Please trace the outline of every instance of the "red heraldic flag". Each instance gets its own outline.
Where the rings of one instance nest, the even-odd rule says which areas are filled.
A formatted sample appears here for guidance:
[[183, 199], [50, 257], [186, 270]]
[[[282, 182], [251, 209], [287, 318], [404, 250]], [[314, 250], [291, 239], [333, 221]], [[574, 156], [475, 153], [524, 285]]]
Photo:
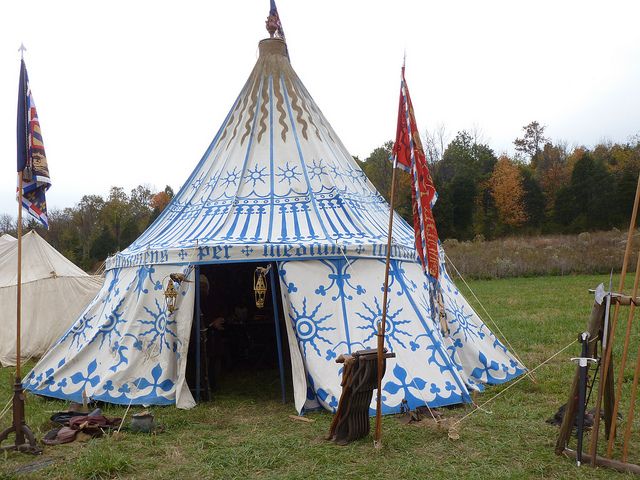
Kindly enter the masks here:
[[403, 65], [402, 73], [396, 138], [392, 153], [394, 160], [394, 166], [398, 166], [411, 173], [412, 179], [412, 198], [415, 240], [416, 248], [424, 271], [438, 280], [439, 271], [438, 235], [432, 211], [432, 207], [437, 197], [434, 184], [428, 168], [426, 159], [416, 124], [414, 112], [408, 88], [405, 79]]

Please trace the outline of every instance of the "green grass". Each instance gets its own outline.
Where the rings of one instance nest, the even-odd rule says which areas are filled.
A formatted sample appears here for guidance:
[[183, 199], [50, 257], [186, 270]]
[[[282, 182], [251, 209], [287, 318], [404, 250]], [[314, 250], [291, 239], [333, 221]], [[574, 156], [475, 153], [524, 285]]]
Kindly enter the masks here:
[[[568, 359], [580, 352], [577, 344], [536, 372], [536, 384], [528, 380], [521, 381], [479, 412], [472, 415], [461, 424], [459, 441], [448, 440], [446, 431], [427, 426], [402, 425], [392, 416], [383, 419], [383, 450], [374, 451], [370, 437], [342, 448], [324, 440], [332, 415], [322, 412], [308, 414], [313, 423], [293, 421], [287, 417], [294, 412], [293, 404], [280, 405], [277, 372], [259, 372], [231, 379], [223, 384], [220, 392], [212, 402], [201, 404], [189, 412], [170, 407], [151, 409], [165, 432], [153, 435], [127, 433], [86, 442], [45, 448], [44, 457], [55, 459], [55, 464], [42, 470], [18, 477], [12, 473], [17, 467], [40, 459], [12, 452], [0, 456], [0, 478], [48, 478], [54, 479], [93, 478], [180, 479], [203, 478], [245, 479], [296, 478], [494, 478], [621, 478], [625, 476], [606, 469], [576, 468], [572, 460], [554, 455], [557, 428], [544, 423], [566, 399], [575, 368]], [[526, 364], [534, 367], [574, 340], [585, 327], [594, 298], [586, 290], [609, 279], [605, 275], [507, 279], [471, 282], [471, 286]], [[28, 422], [40, 438], [49, 429], [48, 416], [64, 407], [64, 403], [29, 396], [27, 406]], [[4, 404], [10, 397], [10, 368], [0, 370], [0, 401]], [[453, 419], [462, 418], [472, 407], [443, 410], [444, 416]], [[480, 404], [512, 384], [487, 390], [476, 399]], [[640, 438], [634, 434], [634, 447], [630, 460], [640, 462]], [[125, 408], [109, 406], [105, 410], [107, 416], [122, 416]], [[632, 381], [631, 367], [625, 376], [625, 390]], [[10, 412], [0, 422], [1, 429], [10, 423]], [[636, 349], [634, 345], [630, 362], [634, 362]]]

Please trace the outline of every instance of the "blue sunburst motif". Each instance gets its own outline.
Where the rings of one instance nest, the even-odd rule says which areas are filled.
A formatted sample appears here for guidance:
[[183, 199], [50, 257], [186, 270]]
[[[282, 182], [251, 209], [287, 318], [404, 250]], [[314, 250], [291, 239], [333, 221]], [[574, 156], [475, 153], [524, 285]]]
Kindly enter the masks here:
[[172, 320], [167, 316], [166, 309], [161, 306], [156, 298], [155, 301], [157, 312], [154, 312], [145, 306], [144, 310], [152, 317], [148, 320], [139, 320], [140, 323], [151, 326], [148, 330], [139, 334], [142, 336], [150, 335], [149, 344], [154, 344], [157, 340], [160, 347], [159, 353], [162, 353], [163, 346], [166, 346], [170, 350], [172, 347], [166, 337], [172, 337], [175, 339], [174, 346], [174, 352], [179, 341], [175, 332], [171, 329], [171, 325], [176, 325], [178, 321]]
[[122, 318], [123, 312], [118, 311], [122, 305], [125, 299], [124, 296], [111, 312], [109, 315], [105, 315], [106, 320], [103, 324], [99, 326], [96, 336], [91, 340], [93, 341], [100, 335], [102, 336], [99, 348], [101, 349], [104, 343], [105, 339], [109, 339], [109, 347], [112, 343], [112, 335], [116, 334], [118, 338], [122, 335], [118, 328], [118, 324], [122, 323], [126, 323], [126, 320]]
[[252, 171], [251, 169], [247, 171], [247, 177], [246, 182], [248, 183], [249, 181], [253, 182], [253, 187], [255, 188], [257, 182], [259, 181], [266, 185], [264, 178], [268, 175], [264, 171], [266, 170], [266, 166], [260, 169], [256, 164], [255, 167]]
[[320, 302], [311, 313], [307, 313], [307, 300], [305, 296], [303, 300], [303, 308], [302, 312], [298, 312], [295, 306], [291, 305], [294, 315], [290, 313], [289, 316], [294, 326], [299, 342], [302, 343], [305, 354], [306, 355], [307, 344], [311, 345], [318, 355], [322, 355], [316, 343], [319, 340], [332, 346], [332, 342], [322, 336], [319, 332], [335, 330], [335, 327], [324, 327], [320, 325], [333, 315], [330, 314], [320, 318], [316, 318], [318, 311], [322, 305]]
[[88, 316], [85, 314], [67, 331], [63, 337], [60, 342], [64, 342], [67, 338], [72, 337], [70, 346], [69, 344], [69, 349], [77, 342], [79, 348], [81, 340], [86, 343], [87, 337], [87, 332], [91, 327], [91, 322], [96, 316]]
[[191, 186], [194, 190], [198, 190], [202, 184], [203, 182], [203, 180], [202, 175], [201, 177], [194, 181], [191, 185]]
[[233, 171], [228, 171], [225, 176], [221, 181], [227, 185], [225, 186], [230, 186], [232, 183], [235, 187], [240, 178], [240, 172], [237, 172], [237, 167], [234, 167]]
[[451, 325], [458, 328], [451, 335], [455, 337], [461, 330], [464, 335], [465, 342], [468, 341], [469, 336], [478, 337], [480, 332], [479, 331], [480, 326], [472, 322], [473, 312], [466, 314], [464, 310], [464, 305], [458, 305], [457, 301], [454, 299], [449, 301], [447, 306], [445, 309], [448, 314], [453, 318], [448, 319]]
[[293, 180], [299, 181], [298, 177], [302, 174], [296, 170], [299, 168], [295, 165], [291, 167], [288, 161], [285, 167], [278, 167], [281, 173], [277, 173], [275, 176], [282, 177], [279, 183], [281, 183], [286, 180], [290, 186]]
[[220, 176], [219, 174], [215, 174], [210, 177], [210, 178], [205, 185], [205, 190], [213, 190]]
[[341, 177], [345, 174], [344, 170], [337, 165], [332, 165], [328, 168], [331, 170], [331, 175], [334, 177]]
[[347, 173], [350, 178], [355, 182], [361, 181], [365, 176], [364, 172], [361, 170], [353, 168], [349, 168], [348, 172]]
[[325, 175], [326, 177], [327, 173], [325, 170], [325, 165], [323, 165], [323, 161], [321, 158], [316, 164], [316, 160], [314, 159], [311, 166], [307, 166], [310, 174], [310, 179], [314, 179], [315, 177], [319, 177], [319, 178], [324, 175]]
[[[407, 348], [398, 335], [412, 336], [409, 332], [402, 330], [401, 326], [407, 324], [411, 323], [410, 320], [397, 320], [398, 315], [403, 311], [401, 307], [393, 313], [387, 312], [385, 324], [385, 335], [389, 341], [390, 350], [393, 351], [392, 339], [403, 348]], [[363, 307], [367, 310], [368, 314], [357, 312], [355, 314], [367, 322], [367, 325], [356, 327], [361, 330], [371, 330], [370, 335], [362, 341], [365, 343], [376, 335], [378, 331], [378, 325], [382, 318], [382, 310], [377, 298], [374, 297], [375, 309], [363, 302]]]

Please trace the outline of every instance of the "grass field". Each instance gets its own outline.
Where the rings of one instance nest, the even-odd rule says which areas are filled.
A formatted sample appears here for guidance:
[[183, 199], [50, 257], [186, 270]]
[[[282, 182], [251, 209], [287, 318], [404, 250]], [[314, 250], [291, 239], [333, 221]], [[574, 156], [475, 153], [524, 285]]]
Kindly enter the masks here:
[[[536, 372], [537, 384], [524, 379], [494, 401], [462, 422], [459, 441], [448, 440], [447, 432], [428, 426], [403, 425], [393, 416], [384, 417], [384, 448], [375, 452], [370, 437], [342, 448], [324, 440], [332, 416], [322, 412], [308, 414], [313, 423], [294, 421], [287, 416], [294, 413], [293, 404], [280, 404], [277, 372], [261, 372], [252, 376], [236, 377], [222, 385], [221, 391], [212, 402], [203, 404], [190, 411], [180, 411], [172, 407], [154, 408], [153, 412], [166, 431], [155, 435], [127, 433], [81, 443], [46, 448], [43, 457], [33, 457], [12, 452], [0, 457], [0, 478], [134, 478], [139, 479], [244, 478], [394, 478], [624, 478], [622, 474], [603, 469], [577, 468], [572, 461], [553, 454], [557, 428], [544, 423], [566, 399], [575, 367], [568, 359], [579, 354], [579, 344], [575, 345]], [[525, 362], [533, 368], [573, 341], [585, 326], [594, 299], [586, 290], [609, 279], [604, 276], [567, 276], [559, 277], [522, 278], [471, 282], [472, 288]], [[29, 396], [27, 408], [28, 422], [40, 438], [49, 429], [48, 416], [65, 406], [62, 402], [45, 400]], [[3, 405], [10, 397], [11, 370], [3, 368], [0, 372], [0, 399]], [[30, 474], [15, 474], [16, 469], [26, 464], [48, 459], [55, 461], [51, 466]], [[462, 418], [472, 406], [442, 411], [446, 418]], [[510, 384], [489, 390], [476, 398], [479, 404], [507, 388]], [[640, 462], [640, 436], [635, 434], [631, 461]], [[124, 408], [108, 406], [104, 412], [110, 416], [123, 416]], [[0, 429], [10, 424], [10, 413], [0, 421]], [[625, 377], [625, 389], [633, 380], [628, 373]]]

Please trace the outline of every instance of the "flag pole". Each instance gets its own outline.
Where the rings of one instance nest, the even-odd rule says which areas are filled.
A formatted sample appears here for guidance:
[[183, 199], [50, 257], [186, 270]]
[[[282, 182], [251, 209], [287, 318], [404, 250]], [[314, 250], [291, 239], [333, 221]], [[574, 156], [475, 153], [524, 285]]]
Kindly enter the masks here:
[[[22, 217], [23, 183], [23, 171], [18, 171], [18, 213], [17, 226], [18, 248], [17, 271], [17, 295], [16, 318], [16, 384], [21, 382], [21, 297], [22, 283], [21, 279], [22, 275]], [[21, 100], [24, 104], [25, 145], [26, 151], [23, 153], [28, 157], [29, 142], [28, 133], [28, 107], [26, 104], [26, 92], [21, 92]], [[26, 49], [22, 43], [19, 49], [21, 56], [21, 64], [24, 60], [24, 52]]]
[[16, 318], [16, 383], [21, 382], [21, 316], [22, 264], [22, 205], [23, 183], [23, 172], [18, 172], [18, 209], [17, 232], [18, 241], [17, 270], [17, 295]]
[[[18, 216], [17, 225], [18, 245], [16, 311], [16, 368], [12, 406], [13, 420], [12, 425], [0, 433], [0, 445], [6, 440], [11, 433], [15, 434], [14, 445], [0, 446], [0, 451], [7, 450], [15, 450], [27, 453], [38, 454], [42, 451], [36, 444], [35, 438], [30, 428], [26, 425], [25, 414], [25, 399], [23, 387], [21, 380], [21, 311], [22, 264], [21, 260], [22, 254], [22, 210], [23, 188], [23, 173], [21, 169], [18, 173]], [[25, 102], [25, 145], [26, 151], [25, 153], [28, 157], [29, 142], [28, 133], [28, 111], [26, 107], [26, 92], [20, 91], [20, 101]], [[25, 48], [22, 44], [20, 48], [22, 62]], [[24, 72], [21, 64], [21, 78]]]
[[388, 290], [392, 236], [393, 219], [395, 202], [396, 169], [396, 163], [395, 158], [392, 164], [392, 176], [390, 194], [390, 204], [388, 228], [388, 233], [385, 264], [385, 276], [383, 292], [383, 300], [381, 321], [378, 327], [377, 342], [377, 385], [376, 408], [376, 415], [374, 441], [374, 445], [377, 450], [382, 447], [381, 439], [382, 433], [381, 429], [382, 387], [382, 383], [384, 364], [384, 342], [386, 326]]

